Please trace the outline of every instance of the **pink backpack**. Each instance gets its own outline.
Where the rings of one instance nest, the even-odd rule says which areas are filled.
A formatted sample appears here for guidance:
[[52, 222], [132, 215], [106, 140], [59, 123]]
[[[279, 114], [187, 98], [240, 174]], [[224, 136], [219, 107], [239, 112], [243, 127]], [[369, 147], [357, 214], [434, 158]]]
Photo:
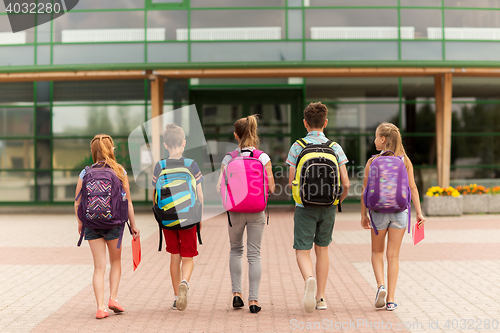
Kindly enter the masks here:
[[233, 151], [227, 154], [231, 156], [231, 158], [223, 172], [221, 184], [221, 194], [223, 207], [226, 211], [242, 213], [255, 213], [264, 211], [267, 205], [268, 197], [268, 183], [266, 170], [264, 165], [258, 158], [263, 152], [256, 149], [252, 150], [242, 150], [241, 153], [246, 152], [250, 152], [250, 156], [241, 156], [238, 150]]

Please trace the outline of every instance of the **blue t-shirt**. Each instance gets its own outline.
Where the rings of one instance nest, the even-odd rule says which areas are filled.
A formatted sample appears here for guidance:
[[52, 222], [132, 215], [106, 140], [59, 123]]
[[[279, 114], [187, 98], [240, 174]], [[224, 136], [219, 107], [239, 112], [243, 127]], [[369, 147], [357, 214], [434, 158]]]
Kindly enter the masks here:
[[[204, 178], [199, 168], [199, 167], [195, 161], [194, 160], [191, 166], [196, 180], [197, 185], [201, 183]], [[156, 186], [157, 179], [162, 169], [159, 163], [159, 161], [155, 166], [153, 174], [152, 183], [152, 184], [155, 188]], [[186, 157], [182, 157], [178, 160], [184, 160], [185, 158]]]
[[[293, 167], [296, 167], [297, 159], [301, 152], [303, 148], [301, 145], [296, 142], [291, 146], [286, 162], [287, 164]], [[310, 131], [304, 139], [308, 143], [318, 144], [321, 143], [327, 143], [328, 139], [322, 131]], [[342, 148], [337, 142], [332, 147], [336, 155], [339, 167], [348, 163], [347, 157]], [[305, 207], [302, 205], [296, 203], [296, 206], [301, 207]]]

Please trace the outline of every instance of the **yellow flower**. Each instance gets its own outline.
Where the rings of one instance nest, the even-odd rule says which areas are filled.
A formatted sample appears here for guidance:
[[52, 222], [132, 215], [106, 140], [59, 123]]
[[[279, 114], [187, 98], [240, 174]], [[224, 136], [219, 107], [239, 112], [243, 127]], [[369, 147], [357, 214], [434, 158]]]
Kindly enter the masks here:
[[425, 194], [428, 196], [432, 197], [433, 196], [433, 192], [429, 191]]
[[439, 197], [439, 194], [436, 194], [433, 196], [438, 197]]

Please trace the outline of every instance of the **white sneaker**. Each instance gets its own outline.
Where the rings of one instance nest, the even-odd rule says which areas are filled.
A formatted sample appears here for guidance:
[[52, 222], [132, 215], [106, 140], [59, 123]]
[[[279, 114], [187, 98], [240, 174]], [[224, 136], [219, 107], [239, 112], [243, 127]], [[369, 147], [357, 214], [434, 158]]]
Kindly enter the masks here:
[[376, 296], [375, 303], [375, 307], [378, 308], [383, 308], [386, 304], [385, 298], [387, 293], [387, 292], [384, 285], [381, 285], [378, 289]]
[[306, 282], [303, 303], [304, 308], [307, 313], [313, 313], [316, 307], [316, 301], [315, 297], [316, 291], [316, 281], [313, 277], [309, 277]]
[[321, 310], [325, 310], [327, 309], [327, 305], [324, 299], [325, 298], [321, 298], [321, 299], [316, 301], [316, 309]]
[[187, 307], [187, 299], [188, 287], [188, 283], [186, 280], [182, 280], [179, 286], [179, 293], [178, 298], [176, 304], [177, 310], [182, 311]]

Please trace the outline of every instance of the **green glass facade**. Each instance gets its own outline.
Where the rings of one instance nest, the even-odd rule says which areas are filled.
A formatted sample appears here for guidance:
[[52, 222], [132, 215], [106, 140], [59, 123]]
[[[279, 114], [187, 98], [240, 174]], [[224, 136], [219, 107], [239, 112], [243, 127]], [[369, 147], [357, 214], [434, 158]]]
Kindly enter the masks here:
[[[200, 68], [299, 67], [500, 67], [500, 7], [493, 1], [418, 0], [247, 0], [81, 0], [76, 8], [53, 21], [12, 36], [8, 18], [2, 6], [0, 11], [0, 73], [71, 70]], [[278, 183], [287, 183], [281, 174], [289, 145], [305, 131], [302, 125], [302, 110], [309, 102], [322, 101], [330, 110], [327, 134], [342, 145], [350, 160], [348, 167], [354, 199], [360, 191], [361, 170], [369, 156], [375, 153], [373, 142], [375, 126], [384, 121], [394, 122], [401, 128], [409, 155], [415, 165], [418, 185], [422, 190], [436, 181], [434, 77], [306, 78], [246, 78], [226, 79], [199, 78], [168, 80], [165, 84], [165, 111], [196, 103], [207, 140], [230, 141], [234, 120], [254, 112], [262, 115], [261, 126], [262, 148], [270, 153], [276, 170]], [[118, 160], [131, 172], [128, 157], [127, 137], [131, 130], [151, 118], [150, 84], [148, 80], [111, 81], [0, 83], [0, 204], [26, 203], [55, 204], [72, 202], [78, 172], [91, 161], [88, 142], [96, 133], [108, 133], [115, 139]], [[453, 78], [453, 115], [451, 165], [451, 184], [472, 181], [496, 184], [500, 169], [500, 101], [498, 97], [500, 78], [458, 78]], [[132, 199], [137, 202], [147, 202], [151, 196], [148, 190], [132, 185]], [[272, 197], [275, 203], [291, 202], [285, 192]]]

